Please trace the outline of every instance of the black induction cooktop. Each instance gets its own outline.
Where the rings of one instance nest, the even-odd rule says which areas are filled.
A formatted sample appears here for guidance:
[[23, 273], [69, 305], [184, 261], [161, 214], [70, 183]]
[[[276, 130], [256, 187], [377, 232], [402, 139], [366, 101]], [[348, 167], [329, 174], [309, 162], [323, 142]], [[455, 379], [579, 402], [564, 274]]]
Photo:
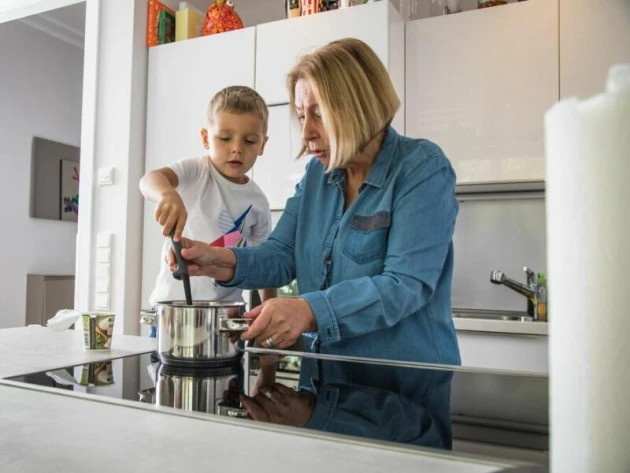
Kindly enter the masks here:
[[405, 364], [380, 360], [349, 359], [254, 349], [232, 365], [214, 369], [181, 369], [160, 364], [155, 354], [145, 354], [9, 378], [15, 381], [169, 407], [182, 411], [194, 411], [211, 416], [227, 416], [249, 422], [269, 422], [368, 439], [458, 451], [460, 445], [486, 445], [521, 448], [536, 452], [546, 452], [549, 444], [548, 378], [542, 375], [495, 372], [429, 365]]

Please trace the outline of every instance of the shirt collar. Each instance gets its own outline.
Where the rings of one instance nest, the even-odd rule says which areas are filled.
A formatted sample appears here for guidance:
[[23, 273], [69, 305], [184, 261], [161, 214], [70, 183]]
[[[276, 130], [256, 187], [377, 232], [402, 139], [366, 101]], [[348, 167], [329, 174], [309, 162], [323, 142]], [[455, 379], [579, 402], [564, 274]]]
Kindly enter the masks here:
[[[364, 183], [378, 188], [382, 187], [388, 174], [396, 147], [399, 141], [400, 135], [391, 127], [387, 127], [386, 134], [382, 146], [375, 159], [374, 164], [367, 177]], [[335, 169], [329, 174], [328, 183], [335, 185], [345, 180], [345, 173], [343, 169]]]

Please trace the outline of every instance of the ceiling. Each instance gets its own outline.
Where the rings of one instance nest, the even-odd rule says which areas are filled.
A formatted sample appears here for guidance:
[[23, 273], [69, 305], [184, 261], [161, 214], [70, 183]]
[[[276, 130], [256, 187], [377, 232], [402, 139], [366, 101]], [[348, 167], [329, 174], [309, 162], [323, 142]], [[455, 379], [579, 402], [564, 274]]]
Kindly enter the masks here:
[[84, 45], [85, 17], [86, 6], [84, 1], [79, 3], [21, 19], [20, 21], [32, 27], [50, 35], [60, 40], [77, 47], [83, 49]]

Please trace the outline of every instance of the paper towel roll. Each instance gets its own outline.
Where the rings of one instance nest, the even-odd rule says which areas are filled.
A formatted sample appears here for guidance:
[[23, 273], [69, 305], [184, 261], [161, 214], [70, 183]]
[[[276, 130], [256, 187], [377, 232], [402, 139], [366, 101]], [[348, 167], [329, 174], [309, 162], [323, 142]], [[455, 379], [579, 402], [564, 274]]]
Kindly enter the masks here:
[[581, 102], [576, 99], [563, 100], [548, 111], [545, 118], [547, 175], [546, 200], [549, 306], [551, 457], [551, 472], [630, 473], [630, 210], [630, 65], [620, 65], [610, 70], [606, 93]]

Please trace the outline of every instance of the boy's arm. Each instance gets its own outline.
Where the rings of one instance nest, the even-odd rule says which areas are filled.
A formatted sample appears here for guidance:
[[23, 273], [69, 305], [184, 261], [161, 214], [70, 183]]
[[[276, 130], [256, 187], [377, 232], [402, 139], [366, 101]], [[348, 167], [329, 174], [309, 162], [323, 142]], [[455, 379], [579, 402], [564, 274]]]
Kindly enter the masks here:
[[164, 236], [169, 236], [174, 229], [173, 241], [180, 241], [187, 218], [187, 212], [184, 204], [176, 188], [179, 184], [179, 179], [176, 173], [170, 167], [164, 167], [156, 170], [150, 171], [141, 178], [139, 185], [141, 192], [146, 199], [158, 203], [155, 210], [155, 220], [164, 228], [162, 232]]
[[161, 199], [165, 192], [172, 191], [178, 186], [179, 182], [177, 175], [170, 167], [165, 167], [150, 171], [142, 177], [139, 183], [140, 190], [144, 197], [150, 201], [157, 202]]

